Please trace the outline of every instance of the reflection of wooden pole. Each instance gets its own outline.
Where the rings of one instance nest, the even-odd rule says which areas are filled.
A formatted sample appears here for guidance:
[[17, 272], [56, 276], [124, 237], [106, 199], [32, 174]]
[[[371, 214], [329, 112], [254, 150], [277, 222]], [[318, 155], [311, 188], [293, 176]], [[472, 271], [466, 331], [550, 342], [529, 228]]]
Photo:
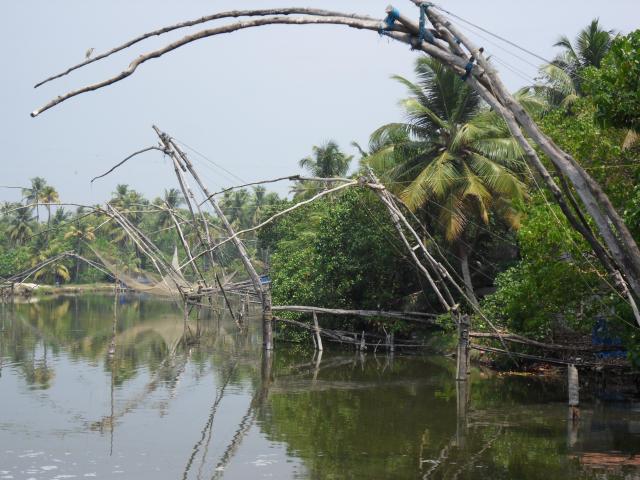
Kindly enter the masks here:
[[579, 417], [579, 378], [578, 371], [574, 364], [570, 364], [567, 369], [568, 391], [569, 419], [573, 422], [577, 421]]
[[317, 382], [317, 378], [320, 368], [323, 352], [321, 347], [317, 353], [316, 358], [313, 375], [312, 383], [314, 384]]
[[456, 441], [458, 447], [462, 449], [465, 445], [467, 425], [468, 425], [468, 406], [469, 400], [470, 382], [466, 381], [456, 381], [457, 405], [457, 410]]
[[459, 317], [458, 328], [458, 341], [457, 358], [456, 381], [467, 381], [469, 373], [469, 331], [470, 323], [468, 315], [462, 315]]
[[272, 382], [273, 352], [272, 350], [264, 350], [262, 355], [261, 370], [261, 382], [259, 394], [256, 400], [260, 406], [266, 399]]
[[111, 357], [115, 354], [116, 346], [117, 322], [117, 308], [119, 296], [118, 282], [117, 271], [114, 286], [114, 304], [113, 311], [112, 332], [112, 336], [110, 344], [108, 351], [108, 355]]

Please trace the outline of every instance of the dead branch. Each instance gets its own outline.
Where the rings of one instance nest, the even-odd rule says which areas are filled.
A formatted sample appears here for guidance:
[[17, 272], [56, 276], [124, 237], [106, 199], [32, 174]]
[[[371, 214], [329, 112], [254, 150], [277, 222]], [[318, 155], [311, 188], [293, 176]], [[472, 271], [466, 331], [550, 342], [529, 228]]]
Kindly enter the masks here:
[[153, 150], [157, 150], [166, 153], [164, 150], [156, 146], [151, 146], [138, 151], [133, 153], [104, 173], [91, 179], [90, 183], [92, 183], [96, 180], [106, 176], [128, 161], [130, 159], [140, 154]]
[[500, 335], [494, 333], [476, 332], [470, 332], [469, 336], [473, 338], [488, 339], [497, 339], [501, 338], [506, 341], [513, 343], [517, 343], [537, 347], [546, 350], [554, 350], [570, 352], [578, 352], [576, 351], [589, 352], [616, 351], [622, 348], [618, 345], [606, 345], [602, 346], [582, 345], [570, 345], [550, 344], [530, 339], [520, 335], [509, 333], [503, 333]]
[[258, 181], [230, 187], [224, 189], [213, 193], [209, 197], [202, 201], [199, 205], [206, 203], [210, 198], [230, 191], [255, 185], [259, 185], [278, 182], [286, 180], [293, 181], [311, 181], [331, 183], [332, 182], [350, 182], [350, 179], [338, 177], [334, 178], [308, 177], [304, 177], [300, 175], [290, 175], [292, 176], [281, 177], [273, 179]]
[[271, 310], [278, 311], [284, 311], [310, 313], [319, 313], [335, 315], [347, 315], [365, 317], [381, 317], [398, 319], [431, 325], [435, 325], [435, 321], [417, 318], [409, 312], [388, 311], [376, 310], [358, 310], [336, 309], [325, 308], [309, 306], [293, 306], [287, 305], [285, 306], [273, 306]]
[[520, 357], [521, 358], [545, 363], [565, 365], [586, 366], [598, 366], [602, 365], [601, 363], [587, 362], [572, 360], [564, 360], [519, 353], [491, 347], [482, 346], [475, 344], [470, 344], [470, 348], [484, 352], [506, 354], [510, 356]]
[[33, 111], [30, 116], [35, 117], [47, 110], [69, 99], [81, 94], [97, 90], [120, 81], [132, 75], [140, 65], [148, 61], [162, 56], [183, 46], [201, 39], [213, 36], [266, 25], [282, 24], [287, 25], [326, 24], [343, 25], [353, 28], [377, 31], [379, 27], [379, 22], [371, 20], [362, 20], [344, 17], [311, 17], [291, 18], [282, 16], [280, 17], [260, 18], [255, 20], [243, 21], [228, 25], [204, 30], [184, 37], [166, 46], [138, 57], [130, 63], [128, 67], [120, 73], [103, 81], [80, 88], [59, 96], [40, 108]]
[[369, 17], [355, 14], [347, 14], [325, 10], [306, 8], [294, 8], [267, 9], [261, 10], [238, 10], [218, 13], [160, 28], [153, 31], [142, 34], [104, 53], [97, 55], [71, 67], [63, 72], [52, 76], [34, 85], [34, 88], [38, 88], [44, 84], [67, 75], [73, 71], [108, 57], [118, 52], [126, 49], [146, 39], [156, 36], [162, 35], [178, 29], [186, 28], [220, 19], [256, 16], [284, 15], [301, 14], [317, 16], [341, 16], [354, 18], [362, 20], [374, 20]]
[[[298, 208], [308, 204], [322, 197], [348, 187], [358, 185], [358, 181], [349, 181], [349, 182], [334, 188], [320, 192], [311, 198], [300, 202], [270, 217], [258, 225], [253, 227], [236, 232], [231, 236], [208, 249], [197, 254], [193, 259], [194, 262], [196, 260], [201, 256], [209, 252], [214, 251], [230, 241], [234, 241], [238, 237], [243, 234], [259, 229], [283, 215], [284, 215]], [[181, 269], [188, 265], [188, 262], [180, 266]], [[211, 194], [208, 199], [212, 200]]]

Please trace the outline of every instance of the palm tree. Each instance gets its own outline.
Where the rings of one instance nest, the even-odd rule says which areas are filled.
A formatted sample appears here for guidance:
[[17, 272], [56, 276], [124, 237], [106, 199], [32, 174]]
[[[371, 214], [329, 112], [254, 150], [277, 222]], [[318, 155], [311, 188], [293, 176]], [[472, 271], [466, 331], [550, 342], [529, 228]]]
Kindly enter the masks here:
[[46, 186], [46, 180], [41, 177], [35, 177], [30, 180], [31, 182], [31, 187], [26, 189], [22, 189], [22, 194], [25, 200], [28, 204], [35, 205], [36, 213], [36, 219], [39, 224], [39, 208], [38, 203], [42, 201], [42, 192]]
[[[312, 155], [302, 158], [299, 162], [299, 166], [307, 170], [312, 176], [324, 178], [342, 177], [346, 175], [353, 157], [347, 155], [340, 150], [338, 145], [334, 140], [330, 140], [319, 146], [312, 146]], [[315, 182], [301, 182], [292, 189], [296, 198], [303, 198], [311, 196], [319, 191], [319, 184]], [[324, 187], [326, 189], [331, 188], [331, 182], [327, 182]]]
[[252, 209], [252, 213], [251, 217], [252, 225], [256, 225], [264, 209], [267, 204], [267, 194], [266, 187], [260, 185], [253, 188]]
[[115, 191], [113, 193], [113, 197], [110, 203], [119, 208], [122, 208], [126, 198], [129, 192], [129, 186], [126, 184], [118, 184]]
[[250, 205], [250, 196], [247, 190], [243, 189], [239, 189], [232, 192], [229, 203], [226, 206], [229, 212], [227, 215], [229, 222], [236, 225], [238, 227], [243, 228], [247, 226], [248, 214], [248, 208]]
[[[77, 225], [71, 225], [64, 236], [65, 240], [71, 239], [75, 240], [74, 250], [78, 255], [82, 255], [82, 242], [90, 242], [96, 239], [94, 226], [90, 225], [82, 225], [78, 220]], [[75, 270], [74, 281], [79, 281], [80, 261], [77, 257], [75, 260]]]
[[72, 214], [64, 208], [60, 207], [61, 208], [57, 208], [55, 213], [53, 216], [52, 221], [52, 225], [57, 226], [71, 219]]
[[28, 206], [15, 210], [12, 214], [8, 231], [9, 237], [13, 244], [17, 246], [23, 245], [33, 233], [33, 223], [32, 210]]
[[168, 228], [174, 225], [171, 215], [168, 210], [176, 210], [184, 203], [184, 199], [180, 191], [174, 188], [167, 190], [165, 189], [163, 198], [155, 201], [156, 205], [160, 207], [163, 210], [158, 214], [157, 221], [157, 226], [160, 228]]
[[47, 214], [48, 212], [47, 224], [47, 228], [50, 229], [51, 211], [51, 204], [55, 204], [60, 202], [59, 195], [55, 188], [49, 185], [45, 185], [41, 192], [41, 201], [46, 204]]
[[312, 174], [317, 177], [329, 178], [334, 177], [341, 177], [347, 174], [352, 157], [346, 155], [340, 151], [339, 147], [335, 141], [331, 140], [322, 145], [312, 147], [313, 154], [302, 159], [299, 162], [300, 167], [307, 169]]
[[603, 59], [609, 51], [612, 43], [615, 38], [615, 32], [611, 30], [603, 30], [599, 23], [599, 19], [593, 19], [590, 24], [580, 31], [573, 42], [565, 35], [561, 36], [553, 46], [562, 48], [561, 53], [557, 55], [551, 64], [542, 67], [541, 72], [545, 85], [533, 87], [545, 94], [552, 105], [569, 105], [582, 94], [582, 73], [588, 67], [599, 68]]
[[469, 266], [470, 247], [467, 241], [478, 235], [474, 226], [488, 224], [492, 213], [497, 213], [513, 227], [518, 227], [519, 214], [513, 204], [524, 197], [526, 189], [521, 177], [525, 167], [520, 148], [511, 136], [505, 123], [493, 112], [483, 106], [479, 97], [459, 76], [431, 58], [421, 57], [416, 61], [415, 72], [419, 80], [415, 83], [401, 77], [394, 77], [409, 89], [411, 96], [401, 102], [409, 121], [382, 126], [372, 135], [369, 155], [362, 160], [379, 172], [382, 180], [398, 193], [409, 208], [431, 216], [448, 242], [457, 249], [467, 293], [472, 301], [476, 302]]

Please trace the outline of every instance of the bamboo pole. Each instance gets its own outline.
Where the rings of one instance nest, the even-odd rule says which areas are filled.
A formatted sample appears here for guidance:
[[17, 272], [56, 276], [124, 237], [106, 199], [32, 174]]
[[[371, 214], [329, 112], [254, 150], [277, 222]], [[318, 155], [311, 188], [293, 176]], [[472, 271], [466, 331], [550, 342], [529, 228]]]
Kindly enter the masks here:
[[169, 146], [182, 167], [186, 168], [198, 185], [218, 216], [237, 250], [241, 258], [243, 264], [251, 280], [256, 293], [262, 302], [263, 320], [263, 348], [270, 351], [273, 347], [272, 317], [271, 308], [271, 296], [268, 288], [264, 288], [245, 248], [218, 204], [198, 175], [188, 157], [175, 143], [167, 134], [162, 132], [154, 124], [153, 128], [156, 133], [164, 144]]
[[469, 338], [470, 321], [468, 315], [461, 315], [458, 324], [458, 344], [457, 351], [456, 374], [456, 380], [460, 382], [466, 382], [470, 373], [469, 368], [470, 347]]
[[[551, 139], [544, 135], [526, 111], [514, 98], [483, 54], [483, 50], [479, 48], [448, 20], [432, 8], [426, 12], [433, 24], [449, 30], [471, 53], [483, 71], [474, 74], [487, 86], [496, 98], [513, 116], [524, 130], [550, 159], [556, 168], [570, 180], [587, 211], [594, 220], [601, 235], [614, 258], [618, 268], [625, 273], [626, 279], [637, 297], [640, 297], [640, 252], [637, 245], [623, 221], [600, 186], [578, 163], [573, 157], [559, 148]], [[412, 0], [418, 5], [418, 0]]]
[[578, 371], [574, 364], [567, 365], [568, 396], [569, 414], [569, 419], [575, 422], [579, 417], [579, 378]]
[[323, 351], [323, 347], [318, 320], [316, 312], [314, 310], [313, 314], [314, 328], [314, 332], [316, 340], [317, 349], [321, 352]]

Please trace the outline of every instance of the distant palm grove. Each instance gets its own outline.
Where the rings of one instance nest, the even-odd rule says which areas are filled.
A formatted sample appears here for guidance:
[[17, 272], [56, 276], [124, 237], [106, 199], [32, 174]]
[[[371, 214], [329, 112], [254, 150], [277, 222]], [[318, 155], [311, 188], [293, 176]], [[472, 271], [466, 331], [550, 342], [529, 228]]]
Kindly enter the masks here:
[[[368, 145], [352, 144], [360, 154], [357, 161], [332, 140], [310, 148], [310, 155], [298, 161], [306, 176], [328, 178], [355, 177], [371, 171], [426, 228], [420, 232], [427, 246], [443, 255], [471, 301], [479, 305], [499, 326], [540, 339], [552, 340], [558, 335], [589, 333], [595, 318], [606, 318], [626, 344], [634, 360], [640, 360], [640, 339], [627, 303], [611, 289], [606, 276], [583, 238], [571, 228], [523, 159], [523, 153], [500, 116], [489, 108], [461, 77], [426, 56], [416, 59], [414, 78], [393, 77], [408, 89], [402, 102], [404, 121], [382, 125], [372, 133]], [[274, 303], [360, 309], [406, 309], [442, 314], [433, 293], [416, 272], [384, 208], [370, 191], [348, 189], [330, 194], [241, 237], [261, 269], [271, 275]], [[542, 66], [537, 81], [515, 93], [550, 138], [572, 155], [602, 185], [636, 238], [640, 242], [640, 30], [624, 35], [604, 28], [596, 19], [573, 39], [561, 37], [556, 45], [560, 51], [552, 64]], [[5, 202], [0, 209], [0, 277], [6, 277], [63, 252], [72, 251], [89, 258], [105, 258], [131, 274], [153, 270], [146, 257], [118, 226], [101, 213], [66, 204], [44, 178], [36, 177], [22, 191], [23, 202]], [[146, 199], [130, 185], [118, 185], [109, 201], [152, 239], [168, 259], [185, 256], [173, 225], [180, 223], [189, 242], [198, 243], [185, 218], [189, 217], [180, 190], [168, 189], [156, 199]], [[226, 191], [217, 196], [224, 212], [236, 230], [250, 229], [279, 211], [332, 187], [332, 182], [297, 181], [287, 199], [260, 186]], [[35, 273], [31, 281], [47, 283], [86, 283], [112, 281], [103, 273], [74, 258], [65, 258]], [[222, 268], [243, 277], [244, 271], [234, 249], [227, 244], [216, 251], [216, 265], [207, 265], [206, 255], [199, 259], [204, 269]], [[225, 239], [214, 215], [207, 218], [215, 234]], [[555, 181], [571, 195], [571, 187], [559, 174]], [[404, 325], [379, 325], [403, 333]], [[334, 323], [348, 322], [357, 328], [359, 320], [343, 318]], [[476, 319], [474, 325], [483, 326], [483, 319]]]

